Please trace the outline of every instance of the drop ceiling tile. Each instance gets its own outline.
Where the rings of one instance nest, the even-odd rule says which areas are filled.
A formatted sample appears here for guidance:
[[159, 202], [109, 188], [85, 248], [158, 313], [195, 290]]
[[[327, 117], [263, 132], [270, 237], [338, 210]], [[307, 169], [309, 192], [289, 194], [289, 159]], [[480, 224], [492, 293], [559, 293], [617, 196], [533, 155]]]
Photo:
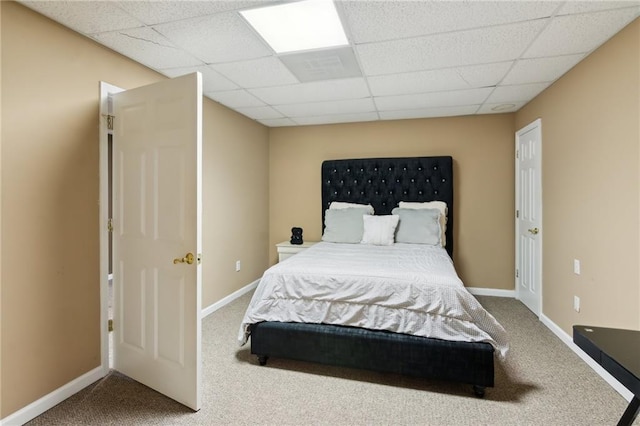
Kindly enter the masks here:
[[528, 102], [549, 86], [551, 83], [536, 83], [534, 84], [528, 84], [508, 86], [502, 86], [496, 87], [492, 94], [487, 98], [486, 103], [502, 104], [503, 103], [514, 103], [523, 101]]
[[99, 34], [92, 36], [96, 41], [128, 57], [153, 69], [164, 69], [174, 67], [186, 67], [202, 65], [202, 62], [185, 52], [177, 48], [163, 37], [148, 27]]
[[494, 89], [491, 87], [483, 88], [445, 92], [437, 92], [380, 97], [374, 98], [379, 111], [420, 109], [439, 107], [459, 106], [464, 105], [481, 104]]
[[500, 84], [509, 85], [554, 81], [564, 74], [584, 58], [585, 54], [572, 55], [553, 57], [529, 59], [524, 59], [517, 61], [515, 65]]
[[378, 114], [374, 112], [370, 112], [368, 113], [342, 114], [338, 115], [316, 116], [302, 117], [298, 117], [294, 119], [297, 125], [311, 125], [332, 124], [356, 122], [362, 122], [378, 120]]
[[248, 8], [264, 4], [262, 1], [243, 1], [239, 0], [229, 1], [216, 0], [216, 1], [148, 1], [118, 1], [119, 6], [141, 21], [148, 25], [151, 25], [218, 13], [233, 10]]
[[609, 11], [585, 14], [561, 16], [554, 19], [535, 41], [526, 52], [524, 58], [538, 57], [553, 56], [589, 52], [602, 44], [638, 16], [639, 8], [627, 8]]
[[602, 1], [577, 1], [567, 1], [559, 11], [558, 15], [576, 14], [620, 8], [638, 6], [640, 6], [640, 1], [612, 1], [608, 0]]
[[244, 90], [231, 90], [233, 91], [213, 92], [205, 92], [205, 96], [206, 96], [230, 108], [249, 107], [253, 107], [266, 106], [264, 102], [261, 101], [251, 94]]
[[195, 72], [199, 72], [202, 74], [203, 84], [203, 92], [222, 91], [236, 89], [239, 87], [206, 65], [196, 67], [186, 67], [165, 69], [160, 72], [172, 78]]
[[483, 104], [477, 112], [477, 114], [489, 114], [508, 113], [517, 111], [527, 103], [523, 101], [518, 102], [506, 103], [487, 103]]
[[277, 57], [268, 57], [253, 60], [212, 65], [211, 67], [235, 83], [244, 88], [252, 88], [292, 84], [299, 82]]
[[114, 2], [102, 1], [98, 2], [68, 1], [25, 1], [21, 3], [58, 22], [76, 31], [86, 34], [92, 34], [130, 28], [142, 27], [143, 23], [131, 16], [123, 10]]
[[438, 33], [442, 33], [550, 17], [562, 2], [538, 1], [515, 2], [497, 1], [349, 1], [341, 3], [352, 39], [356, 44], [406, 38]]
[[251, 59], [268, 56], [273, 53], [250, 28], [246, 22], [235, 12], [226, 12], [219, 14], [156, 25], [153, 28], [204, 62], [209, 64]]
[[264, 119], [258, 120], [260, 123], [268, 127], [278, 127], [295, 126], [296, 124], [293, 120], [286, 118], [283, 118], [279, 119]]
[[240, 113], [256, 120], [271, 119], [285, 118], [281, 113], [272, 108], [268, 106], [261, 107], [249, 107], [235, 108]]
[[274, 107], [283, 114], [292, 118], [310, 116], [326, 116], [330, 115], [374, 112], [375, 108], [372, 99], [366, 98], [364, 99], [342, 100], [334, 101], [306, 103], [299, 104], [277, 105]]
[[368, 78], [369, 86], [374, 96], [385, 96], [415, 93], [423, 93], [436, 91], [455, 90], [481, 87], [494, 86], [500, 82], [513, 63], [509, 62], [453, 68], [378, 76]]
[[354, 79], [334, 80], [295, 84], [284, 86], [260, 88], [248, 90], [253, 94], [268, 104], [281, 105], [295, 103], [304, 103], [346, 99], [363, 98], [370, 96], [366, 83], [363, 78], [352, 78]]
[[375, 75], [407, 72], [514, 60], [519, 57], [547, 22], [545, 19], [517, 24], [429, 36], [370, 44], [358, 45], [356, 47], [364, 73], [370, 75]]
[[382, 111], [379, 113], [381, 118], [385, 120], [406, 119], [431, 118], [438, 117], [471, 115], [475, 114], [480, 105], [465, 105], [467, 106], [444, 107], [413, 109], [390, 111]]

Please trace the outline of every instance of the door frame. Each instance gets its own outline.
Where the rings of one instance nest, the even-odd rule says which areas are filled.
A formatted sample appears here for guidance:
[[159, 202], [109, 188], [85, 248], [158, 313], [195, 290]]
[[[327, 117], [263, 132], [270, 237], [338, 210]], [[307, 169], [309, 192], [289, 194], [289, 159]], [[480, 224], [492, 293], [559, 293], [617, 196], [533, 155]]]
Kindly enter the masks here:
[[[514, 157], [515, 165], [515, 207], [516, 213], [519, 208], [520, 190], [520, 169], [518, 153], [520, 139], [520, 135], [525, 133], [537, 127], [540, 135], [539, 154], [537, 164], [540, 178], [539, 183], [540, 188], [539, 193], [540, 195], [539, 200], [540, 227], [541, 231], [538, 235], [539, 241], [539, 264], [538, 268], [539, 284], [538, 304], [539, 312], [535, 313], [539, 318], [542, 314], [543, 310], [543, 245], [544, 226], [542, 226], [543, 222], [543, 199], [542, 195], [543, 191], [542, 183], [543, 179], [542, 168], [542, 154], [543, 150], [542, 141], [542, 120], [539, 118], [515, 132], [515, 153]], [[515, 268], [516, 272], [514, 276], [516, 298], [521, 301], [520, 292], [520, 278], [517, 272], [521, 270], [519, 259], [520, 255], [519, 235], [520, 231], [519, 217], [515, 213], [514, 217], [515, 221]]]
[[108, 177], [109, 173], [108, 154], [108, 139], [111, 132], [108, 128], [107, 116], [113, 116], [113, 109], [109, 99], [110, 95], [126, 90], [102, 81], [99, 84], [99, 202], [99, 221], [100, 281], [100, 325], [101, 357], [102, 377], [106, 376], [110, 372], [109, 359], [109, 349], [110, 351], [108, 324], [108, 302], [109, 298], [108, 291], [109, 259], [109, 231], [108, 226], [109, 214]]

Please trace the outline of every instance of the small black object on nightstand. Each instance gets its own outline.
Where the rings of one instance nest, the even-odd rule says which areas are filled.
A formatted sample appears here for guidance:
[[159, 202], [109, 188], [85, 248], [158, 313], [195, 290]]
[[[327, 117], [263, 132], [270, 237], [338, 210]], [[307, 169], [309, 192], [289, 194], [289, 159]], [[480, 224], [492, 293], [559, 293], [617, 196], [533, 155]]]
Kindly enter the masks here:
[[303, 229], [299, 227], [293, 227], [291, 231], [292, 231], [292, 234], [291, 238], [290, 243], [294, 245], [302, 245], [303, 243], [303, 236], [302, 238]]

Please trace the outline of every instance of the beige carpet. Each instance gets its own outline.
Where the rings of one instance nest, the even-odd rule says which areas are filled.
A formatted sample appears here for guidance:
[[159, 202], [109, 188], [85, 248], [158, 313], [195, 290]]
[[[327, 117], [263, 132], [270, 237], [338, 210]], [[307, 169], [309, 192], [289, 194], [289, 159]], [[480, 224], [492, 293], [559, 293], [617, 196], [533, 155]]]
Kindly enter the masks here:
[[[478, 297], [481, 302], [505, 327], [510, 337], [511, 349], [505, 363], [497, 365], [495, 388], [488, 388], [484, 400], [474, 397], [468, 385], [431, 381], [275, 359], [271, 359], [266, 367], [259, 367], [248, 346], [238, 347], [236, 341], [240, 321], [250, 298], [250, 293], [208, 317], [203, 322], [203, 355], [204, 373], [203, 408], [197, 413], [115, 372], [33, 420], [29, 425], [198, 425], [310, 425], [319, 424], [342, 425], [615, 425], [627, 406], [626, 401], [542, 324], [518, 301], [506, 298]], [[640, 418], [633, 424], [640, 425]]]

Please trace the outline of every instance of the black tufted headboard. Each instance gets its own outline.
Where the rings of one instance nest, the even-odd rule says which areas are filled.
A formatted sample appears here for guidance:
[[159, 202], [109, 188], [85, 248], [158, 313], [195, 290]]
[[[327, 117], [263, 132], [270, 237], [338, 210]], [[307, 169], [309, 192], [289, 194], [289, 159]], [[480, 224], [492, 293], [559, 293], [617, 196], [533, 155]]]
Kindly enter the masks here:
[[435, 201], [446, 201], [448, 208], [446, 247], [449, 254], [453, 259], [453, 162], [450, 156], [432, 157], [384, 158], [335, 160], [327, 160], [322, 163], [322, 216], [324, 228], [324, 215], [331, 202], [336, 201], [369, 204], [373, 206], [376, 214], [383, 215], [391, 214], [392, 209], [396, 207], [400, 201], [418, 202]]

